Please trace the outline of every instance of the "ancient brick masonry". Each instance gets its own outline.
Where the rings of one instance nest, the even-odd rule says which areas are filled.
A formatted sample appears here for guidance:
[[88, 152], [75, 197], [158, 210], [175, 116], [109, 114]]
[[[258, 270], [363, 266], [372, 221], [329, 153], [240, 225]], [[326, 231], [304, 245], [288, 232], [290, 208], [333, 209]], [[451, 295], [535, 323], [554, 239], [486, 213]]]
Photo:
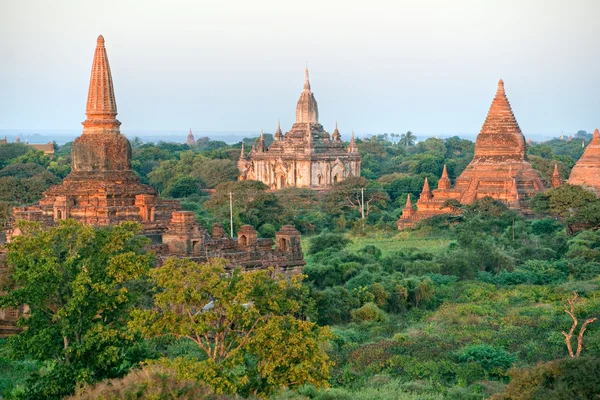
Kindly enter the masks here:
[[567, 182], [573, 185], [580, 185], [594, 190], [597, 195], [600, 195], [600, 134], [597, 128], [594, 132], [592, 140], [586, 148], [583, 154], [574, 167]]
[[256, 230], [251, 225], [244, 225], [237, 231], [237, 238], [231, 238], [227, 236], [222, 225], [218, 224], [214, 225], [210, 234], [195, 221], [194, 213], [189, 211], [180, 211], [172, 213], [172, 219], [167, 231], [163, 235], [163, 244], [160, 253], [167, 255], [177, 255], [187, 257], [202, 262], [212, 258], [226, 258], [230, 263], [247, 268], [263, 268], [273, 266], [288, 273], [293, 272], [300, 272], [301, 268], [305, 263], [300, 243], [300, 234], [293, 226], [285, 225], [275, 235], [275, 249], [273, 239], [267, 238], [259, 238]]
[[350, 145], [346, 148], [341, 141], [341, 136], [336, 123], [335, 129], [331, 136], [318, 121], [318, 106], [309, 82], [308, 70], [306, 70], [304, 89], [297, 104], [296, 113], [296, 121], [289, 132], [283, 135], [279, 123], [274, 137], [275, 141], [267, 148], [261, 135], [258, 146], [254, 146], [246, 158], [243, 148], [238, 163], [240, 173], [239, 180], [257, 180], [263, 182], [273, 189], [279, 189], [287, 187], [302, 187], [318, 189], [326, 188], [337, 182], [352, 176], [360, 176], [360, 158], [353, 134]]
[[453, 189], [445, 167], [437, 189], [430, 191], [426, 180], [421, 196], [417, 202], [417, 211], [408, 217], [398, 219], [398, 229], [414, 226], [418, 221], [437, 215], [456, 212], [446, 205], [449, 200], [455, 200], [462, 204], [470, 204], [478, 199], [489, 197], [502, 201], [510, 207], [529, 214], [529, 200], [538, 193], [545, 190], [538, 172], [534, 170], [526, 159], [525, 140], [517, 122], [505, 93], [504, 84], [501, 79], [498, 84], [497, 92], [481, 130], [476, 140], [474, 158], [456, 181]]

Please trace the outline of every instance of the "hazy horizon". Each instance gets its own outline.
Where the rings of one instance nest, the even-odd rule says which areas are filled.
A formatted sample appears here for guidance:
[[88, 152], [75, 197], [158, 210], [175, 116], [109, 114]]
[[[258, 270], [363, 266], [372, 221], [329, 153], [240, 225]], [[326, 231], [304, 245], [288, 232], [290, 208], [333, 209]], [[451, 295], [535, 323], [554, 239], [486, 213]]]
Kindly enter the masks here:
[[191, 126], [200, 138], [203, 132], [273, 132], [280, 118], [284, 132], [291, 128], [308, 61], [312, 88], [319, 105], [320, 121], [331, 133], [336, 119], [345, 138], [353, 128], [358, 133], [413, 132], [418, 136], [478, 134], [495, 93], [497, 81], [502, 78], [517, 119], [526, 137], [549, 137], [584, 130], [590, 132], [600, 125], [598, 117], [600, 78], [595, 69], [600, 59], [600, 49], [593, 43], [599, 36], [600, 2], [590, 0], [564, 1], [445, 1], [397, 2], [307, 1], [292, 3], [261, 0], [253, 2], [229, 1], [210, 3], [187, 1], [104, 1], [100, 7], [97, 2], [32, 0], [27, 2], [3, 2], [0, 6], [0, 48], [4, 62], [0, 64], [0, 131], [58, 131], [81, 132], [92, 60], [98, 33], [105, 37], [123, 133], [138, 132], [186, 132]]

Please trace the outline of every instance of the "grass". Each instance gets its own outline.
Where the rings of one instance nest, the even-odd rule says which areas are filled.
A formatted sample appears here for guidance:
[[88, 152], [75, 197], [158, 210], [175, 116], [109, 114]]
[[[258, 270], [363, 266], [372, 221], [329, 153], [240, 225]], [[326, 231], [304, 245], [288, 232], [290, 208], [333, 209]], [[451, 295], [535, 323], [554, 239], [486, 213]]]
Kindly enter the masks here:
[[[347, 233], [344, 235], [353, 242], [348, 246], [348, 250], [353, 251], [357, 251], [367, 245], [373, 245], [382, 250], [382, 255], [385, 256], [392, 252], [410, 248], [416, 248], [420, 250], [426, 250], [430, 252], [440, 252], [446, 249], [451, 240], [449, 237], [424, 237], [408, 231], [400, 232], [378, 231], [369, 232], [368, 236], [360, 236]], [[313, 236], [302, 236], [301, 242], [303, 250], [307, 252], [310, 246], [310, 240]]]

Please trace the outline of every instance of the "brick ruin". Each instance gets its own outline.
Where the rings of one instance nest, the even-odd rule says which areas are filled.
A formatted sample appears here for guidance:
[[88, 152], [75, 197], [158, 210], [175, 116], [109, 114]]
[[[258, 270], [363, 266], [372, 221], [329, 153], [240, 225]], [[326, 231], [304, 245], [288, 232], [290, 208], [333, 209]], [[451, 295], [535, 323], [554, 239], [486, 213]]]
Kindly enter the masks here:
[[585, 149], [583, 154], [572, 169], [567, 183], [574, 185], [580, 185], [593, 190], [598, 195], [600, 195], [600, 134], [597, 128], [594, 132], [592, 140]]
[[[427, 179], [417, 204], [417, 211], [404, 213], [397, 222], [398, 230], [412, 227], [419, 221], [436, 215], [456, 213], [457, 212], [447, 205], [447, 201], [454, 200], [462, 204], [472, 204], [475, 200], [489, 197], [504, 202], [508, 207], [519, 210], [525, 214], [530, 213], [529, 200], [536, 194], [545, 190], [539, 174], [526, 159], [525, 139], [513, 113], [505, 92], [504, 84], [501, 79], [498, 84], [496, 95], [491, 105], [486, 119], [476, 140], [474, 158], [456, 180], [453, 188], [445, 166], [437, 189], [430, 190]], [[405, 210], [412, 205], [409, 198]]]
[[318, 106], [310, 85], [308, 72], [306, 68], [304, 88], [298, 101], [296, 109], [296, 121], [289, 132], [283, 134], [279, 123], [274, 137], [274, 141], [268, 148], [265, 144], [262, 133], [257, 146], [254, 146], [246, 157], [243, 146], [238, 163], [239, 180], [255, 180], [263, 182], [272, 189], [279, 189], [287, 187], [301, 187], [317, 189], [323, 189], [352, 176], [360, 176], [360, 164], [361, 160], [353, 133], [349, 146], [345, 146], [341, 140], [341, 136], [336, 123], [335, 129], [331, 135], [325, 130], [318, 120]]

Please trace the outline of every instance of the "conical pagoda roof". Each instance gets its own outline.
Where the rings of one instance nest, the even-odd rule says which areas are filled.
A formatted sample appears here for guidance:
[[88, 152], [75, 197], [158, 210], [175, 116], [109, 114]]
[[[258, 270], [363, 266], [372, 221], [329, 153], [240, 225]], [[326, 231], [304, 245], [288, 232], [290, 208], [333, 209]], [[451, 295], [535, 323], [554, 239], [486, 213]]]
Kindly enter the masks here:
[[301, 95], [297, 104], [296, 113], [296, 123], [318, 123], [318, 108], [316, 100], [311, 90], [309, 79], [309, 73], [306, 67], [305, 74], [305, 78], [304, 89]]
[[573, 168], [568, 181], [569, 184], [586, 186], [594, 188], [600, 195], [600, 133], [596, 128], [592, 140], [585, 149], [584, 153]]
[[517, 122], [505, 93], [504, 83], [501, 79], [498, 83], [496, 95], [492, 102], [488, 113], [486, 119], [476, 140], [474, 159], [474, 163], [484, 162], [488, 163], [525, 160], [525, 139]]
[[117, 112], [117, 108], [112, 78], [111, 72], [103, 36], [99, 34], [97, 41], [93, 62], [86, 106], [86, 113], [87, 119], [83, 124], [85, 128], [84, 133], [100, 131], [114, 131], [118, 132], [120, 123], [116, 118]]

